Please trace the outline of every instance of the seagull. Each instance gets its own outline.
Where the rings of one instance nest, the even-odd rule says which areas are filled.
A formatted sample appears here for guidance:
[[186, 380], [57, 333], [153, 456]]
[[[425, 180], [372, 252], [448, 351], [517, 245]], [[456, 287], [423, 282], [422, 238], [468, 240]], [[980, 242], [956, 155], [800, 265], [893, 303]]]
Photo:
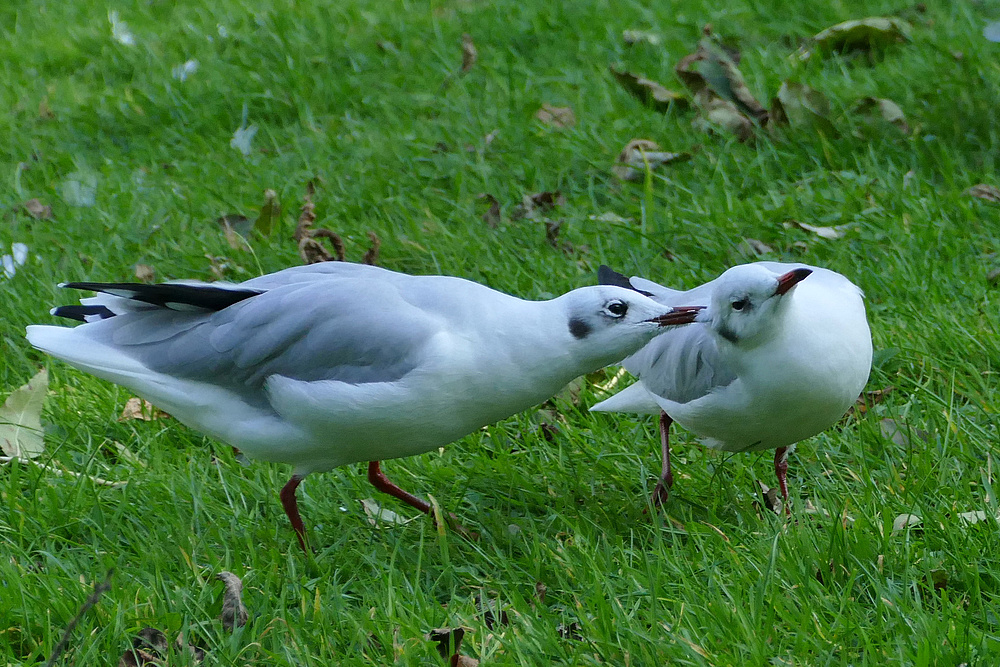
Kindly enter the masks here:
[[60, 286], [98, 292], [77, 304], [53, 308], [51, 314], [84, 322], [76, 327], [28, 325], [27, 338], [33, 346], [81, 370], [130, 389], [190, 427], [232, 445], [254, 459], [292, 464], [294, 473], [279, 495], [302, 549], [307, 550], [306, 531], [297, 506], [296, 489], [306, 475], [352, 463], [369, 461], [368, 480], [377, 488], [428, 514], [431, 505], [393, 484], [380, 469], [381, 460], [415, 455], [435, 449], [550, 398], [575, 377], [617, 362], [640, 349], [667, 326], [692, 322], [698, 309], [672, 310], [632, 290], [614, 286], [586, 286], [546, 301], [525, 301], [457, 277], [408, 275], [368, 265], [329, 262], [286, 269], [237, 284], [189, 281], [155, 284], [72, 282]]
[[627, 278], [604, 265], [599, 268], [599, 283], [630, 288], [665, 305], [705, 306], [691, 326], [668, 330], [623, 362], [624, 368], [637, 377], [639, 381], [592, 407], [591, 411], [659, 413], [663, 471], [652, 496], [655, 506], [666, 501], [673, 481], [669, 447], [669, 427], [675, 421], [698, 436], [706, 446], [732, 453], [775, 449], [774, 467], [787, 512], [787, 456], [792, 445], [824, 430], [839, 420], [856, 400], [868, 380], [872, 357], [872, 343], [861, 290], [845, 277], [827, 269], [799, 264], [760, 262], [731, 267], [718, 278], [688, 291], [673, 290], [639, 277]]

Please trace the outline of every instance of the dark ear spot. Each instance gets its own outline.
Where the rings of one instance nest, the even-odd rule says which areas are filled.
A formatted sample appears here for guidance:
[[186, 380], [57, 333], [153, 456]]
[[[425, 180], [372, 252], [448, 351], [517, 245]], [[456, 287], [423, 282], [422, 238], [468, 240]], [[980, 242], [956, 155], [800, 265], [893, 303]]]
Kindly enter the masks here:
[[576, 339], [581, 339], [587, 336], [591, 331], [591, 327], [587, 322], [582, 319], [576, 318], [571, 318], [569, 321], [569, 331]]

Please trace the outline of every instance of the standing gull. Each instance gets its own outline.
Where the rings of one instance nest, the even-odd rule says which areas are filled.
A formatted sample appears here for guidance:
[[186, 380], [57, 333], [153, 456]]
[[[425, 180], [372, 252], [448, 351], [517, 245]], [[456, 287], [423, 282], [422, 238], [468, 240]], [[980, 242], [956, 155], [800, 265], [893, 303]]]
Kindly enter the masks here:
[[641, 348], [666, 326], [693, 322], [696, 310], [675, 311], [631, 290], [613, 286], [584, 287], [547, 301], [525, 301], [457, 277], [412, 276], [370, 266], [336, 262], [291, 268], [237, 284], [187, 282], [150, 285], [120, 283], [68, 283], [61, 286], [99, 292], [77, 305], [54, 308], [53, 314], [85, 322], [75, 328], [35, 325], [26, 328], [30, 344], [84, 371], [126, 387], [193, 428], [231, 444], [254, 458], [292, 464], [294, 473], [279, 495], [302, 548], [306, 548], [305, 529], [297, 507], [296, 488], [306, 475], [354, 462], [369, 461], [368, 478], [375, 487], [427, 513], [430, 505], [395, 485], [382, 473], [378, 461], [428, 452], [547, 399], [575, 377], [618, 361]]
[[733, 452], [775, 449], [774, 468], [787, 509], [788, 494], [786, 480], [788, 447], [833, 425], [856, 400], [868, 379], [872, 356], [872, 343], [861, 290], [842, 275], [826, 269], [797, 264], [762, 262], [732, 267], [715, 280], [688, 291], [673, 290], [639, 277], [627, 278], [602, 265], [598, 278], [602, 284], [628, 287], [666, 305], [705, 305], [694, 325], [666, 332], [622, 363], [639, 381], [595, 406], [590, 410], [660, 414], [662, 473], [653, 495], [655, 505], [666, 501], [672, 481], [669, 446], [669, 427], [674, 420], [700, 437], [707, 447]]

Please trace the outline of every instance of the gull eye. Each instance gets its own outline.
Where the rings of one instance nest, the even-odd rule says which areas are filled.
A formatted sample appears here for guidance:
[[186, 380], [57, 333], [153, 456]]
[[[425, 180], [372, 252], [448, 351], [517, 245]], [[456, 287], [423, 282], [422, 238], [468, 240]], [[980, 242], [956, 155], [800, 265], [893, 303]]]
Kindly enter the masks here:
[[733, 310], [738, 311], [742, 311], [750, 306], [750, 302], [749, 298], [745, 297], [743, 298], [732, 302], [732, 306]]
[[606, 312], [610, 315], [616, 318], [621, 318], [627, 313], [628, 307], [627, 303], [620, 301], [611, 301], [606, 307]]

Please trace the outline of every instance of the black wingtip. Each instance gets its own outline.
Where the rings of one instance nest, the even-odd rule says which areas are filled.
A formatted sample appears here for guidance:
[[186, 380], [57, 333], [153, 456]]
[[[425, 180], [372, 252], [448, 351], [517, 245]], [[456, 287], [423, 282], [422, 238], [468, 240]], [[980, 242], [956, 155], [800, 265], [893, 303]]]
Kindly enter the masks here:
[[95, 291], [160, 307], [177, 310], [186, 310], [190, 307], [211, 311], [221, 310], [241, 301], [263, 293], [259, 290], [220, 287], [209, 284], [164, 283], [151, 285], [139, 283], [116, 283], [68, 282], [60, 285], [60, 287]]
[[649, 292], [637, 289], [631, 283], [628, 277], [615, 271], [606, 265], [601, 264], [598, 270], [598, 283], [601, 285], [608, 285], [620, 287], [634, 291], [648, 297], [653, 295]]
[[115, 316], [114, 312], [104, 306], [69, 305], [56, 307], [50, 310], [50, 314], [54, 316], [66, 318], [82, 322], [91, 322], [110, 318]]

